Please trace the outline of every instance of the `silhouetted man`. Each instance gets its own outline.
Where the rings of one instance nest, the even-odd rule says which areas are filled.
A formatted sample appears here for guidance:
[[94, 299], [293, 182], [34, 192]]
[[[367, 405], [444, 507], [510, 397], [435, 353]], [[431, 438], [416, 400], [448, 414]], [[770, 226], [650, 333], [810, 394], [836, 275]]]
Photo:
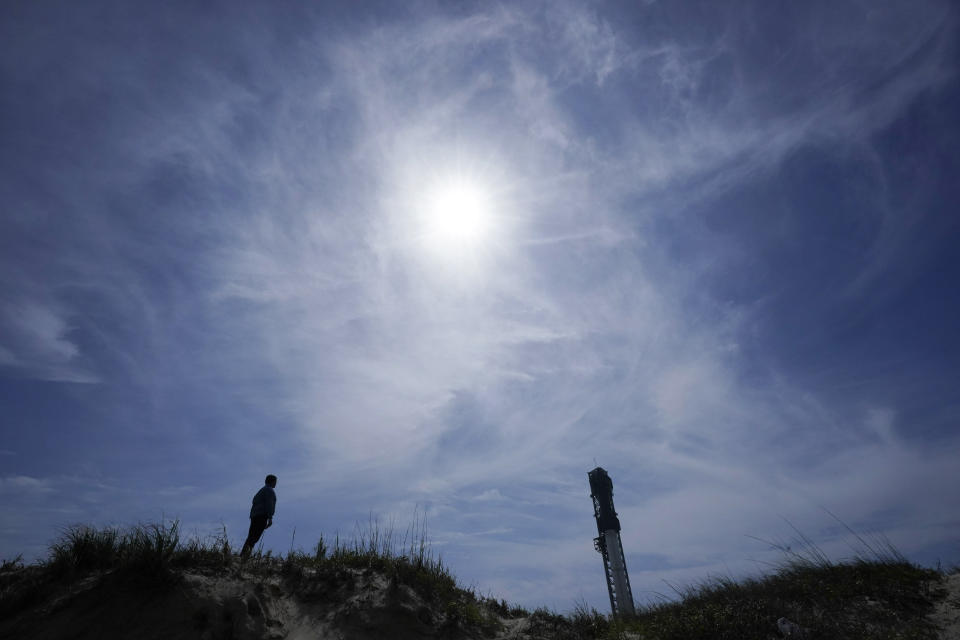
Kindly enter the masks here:
[[274, 489], [277, 482], [277, 477], [271, 474], [266, 476], [264, 486], [254, 496], [250, 513], [250, 526], [248, 535], [241, 552], [241, 559], [248, 557], [253, 548], [260, 539], [265, 529], [272, 525], [272, 518], [275, 510], [276, 496]]

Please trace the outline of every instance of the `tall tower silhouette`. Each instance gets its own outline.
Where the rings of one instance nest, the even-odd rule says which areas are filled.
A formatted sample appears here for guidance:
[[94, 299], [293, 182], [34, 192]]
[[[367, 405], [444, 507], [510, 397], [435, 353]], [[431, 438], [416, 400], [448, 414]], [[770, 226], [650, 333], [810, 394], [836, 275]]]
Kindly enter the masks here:
[[620, 523], [613, 505], [613, 483], [607, 472], [600, 466], [587, 473], [588, 475], [599, 536], [593, 540], [595, 548], [601, 555], [603, 560], [604, 572], [610, 598], [612, 614], [616, 617], [628, 617], [636, 614], [620, 536]]

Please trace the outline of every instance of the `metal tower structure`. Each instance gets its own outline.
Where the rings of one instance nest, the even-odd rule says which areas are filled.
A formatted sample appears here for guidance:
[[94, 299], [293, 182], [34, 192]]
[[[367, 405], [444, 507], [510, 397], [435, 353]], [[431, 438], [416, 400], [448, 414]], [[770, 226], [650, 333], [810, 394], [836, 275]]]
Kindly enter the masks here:
[[628, 617], [636, 614], [620, 536], [620, 523], [613, 505], [613, 483], [607, 472], [600, 466], [587, 473], [588, 475], [599, 536], [593, 540], [595, 548], [602, 556], [605, 576], [609, 594], [613, 617]]

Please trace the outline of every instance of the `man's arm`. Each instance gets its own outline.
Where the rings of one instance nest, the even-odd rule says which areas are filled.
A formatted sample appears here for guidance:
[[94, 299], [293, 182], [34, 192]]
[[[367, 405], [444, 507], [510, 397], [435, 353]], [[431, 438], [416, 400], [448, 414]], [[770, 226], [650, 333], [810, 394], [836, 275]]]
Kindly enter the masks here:
[[268, 497], [269, 510], [267, 522], [267, 527], [272, 526], [272, 521], [275, 510], [276, 500], [276, 496], [275, 492], [272, 488], [268, 494], [267, 499]]

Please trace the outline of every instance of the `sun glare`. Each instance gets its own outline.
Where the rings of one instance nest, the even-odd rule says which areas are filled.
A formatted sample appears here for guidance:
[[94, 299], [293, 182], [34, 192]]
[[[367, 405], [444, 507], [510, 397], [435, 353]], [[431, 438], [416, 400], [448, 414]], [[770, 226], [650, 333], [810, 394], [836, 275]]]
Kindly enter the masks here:
[[477, 185], [466, 181], [458, 180], [435, 187], [428, 196], [425, 209], [425, 227], [431, 243], [441, 250], [460, 249], [480, 244], [489, 229], [491, 213], [489, 200], [483, 189]]

